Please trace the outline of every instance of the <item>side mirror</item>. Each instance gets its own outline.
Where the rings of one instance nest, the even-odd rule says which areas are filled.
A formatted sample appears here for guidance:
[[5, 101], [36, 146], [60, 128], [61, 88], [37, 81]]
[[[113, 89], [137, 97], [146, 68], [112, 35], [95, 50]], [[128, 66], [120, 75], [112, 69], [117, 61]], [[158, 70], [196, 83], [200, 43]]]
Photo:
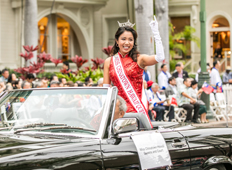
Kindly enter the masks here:
[[121, 133], [129, 132], [138, 130], [138, 123], [136, 118], [118, 118], [120, 119], [116, 119], [113, 123], [113, 131], [114, 135]]

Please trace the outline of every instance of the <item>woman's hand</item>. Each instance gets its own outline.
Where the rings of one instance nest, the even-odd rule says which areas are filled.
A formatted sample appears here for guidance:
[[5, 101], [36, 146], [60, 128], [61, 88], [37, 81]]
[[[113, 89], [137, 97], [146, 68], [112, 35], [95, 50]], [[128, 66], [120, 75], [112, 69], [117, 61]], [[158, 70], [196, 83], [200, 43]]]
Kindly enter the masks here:
[[159, 63], [157, 62], [161, 62], [165, 59], [163, 47], [161, 39], [159, 32], [158, 25], [158, 23], [155, 16], [154, 15], [154, 20], [149, 23], [149, 24], [151, 28], [151, 30], [154, 36], [156, 47], [156, 55], [150, 55], [152, 56], [144, 55], [140, 55], [138, 59], [138, 64], [142, 67], [149, 66]]
[[155, 39], [158, 38], [156, 39], [161, 39], [160, 36], [158, 27], [158, 23], [156, 18], [154, 15], [154, 20], [149, 23], [150, 26]]
[[203, 89], [199, 89], [197, 94], [201, 94], [203, 91]]

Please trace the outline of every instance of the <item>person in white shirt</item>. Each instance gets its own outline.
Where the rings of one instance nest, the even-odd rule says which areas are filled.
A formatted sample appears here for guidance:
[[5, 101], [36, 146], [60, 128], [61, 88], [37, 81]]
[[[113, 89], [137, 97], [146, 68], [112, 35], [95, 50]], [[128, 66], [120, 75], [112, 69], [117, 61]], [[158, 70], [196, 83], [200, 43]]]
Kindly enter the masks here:
[[[168, 100], [163, 100], [162, 100], [160, 95], [158, 91], [159, 91], [159, 85], [157, 83], [153, 83], [150, 89], [149, 97], [147, 98], [151, 99], [149, 101], [149, 109], [152, 110], [156, 111], [157, 114], [156, 121], [160, 121], [163, 120], [164, 116], [164, 112], [165, 110], [169, 111], [168, 115], [167, 116], [169, 117], [169, 121], [172, 121], [170, 120], [174, 119], [174, 107], [170, 104]], [[165, 104], [166, 102], [167, 101], [167, 104]]]
[[163, 90], [165, 90], [168, 86], [168, 80], [171, 76], [171, 74], [167, 71], [168, 69], [166, 64], [162, 64], [161, 67], [161, 71], [158, 77], [158, 81], [159, 87]]
[[221, 91], [220, 90], [221, 84], [222, 86], [222, 82], [219, 72], [220, 66], [220, 62], [218, 61], [214, 61], [213, 64], [213, 68], [210, 75], [210, 83], [214, 88], [216, 91], [217, 92]]

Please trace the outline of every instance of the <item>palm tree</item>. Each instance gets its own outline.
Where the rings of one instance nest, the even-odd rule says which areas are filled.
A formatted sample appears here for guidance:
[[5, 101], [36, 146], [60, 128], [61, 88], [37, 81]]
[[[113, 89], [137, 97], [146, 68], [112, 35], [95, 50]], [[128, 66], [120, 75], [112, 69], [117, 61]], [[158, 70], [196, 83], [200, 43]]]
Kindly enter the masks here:
[[[139, 50], [141, 54], [146, 54], [150, 55], [154, 54], [154, 45], [153, 36], [150, 28], [149, 23], [153, 18], [153, 0], [134, 0], [135, 10], [136, 24], [136, 28], [138, 35], [138, 42], [137, 42]], [[155, 81], [156, 78], [155, 73], [155, 66], [151, 66], [147, 68], [150, 71], [152, 80]]]
[[190, 47], [191, 41], [197, 44], [198, 47], [200, 47], [200, 41], [198, 37], [193, 34], [196, 32], [195, 28], [194, 28], [190, 26], [185, 26], [184, 30], [181, 32], [174, 34], [173, 35], [174, 29], [173, 31], [173, 26], [170, 22], [169, 24], [170, 27], [169, 38], [170, 53], [172, 57], [174, 56], [176, 52], [180, 52], [184, 54], [185, 56], [187, 55], [191, 55], [191, 52]]
[[[38, 42], [38, 34], [37, 17], [37, 0], [25, 0], [25, 15], [24, 34], [24, 45], [35, 46], [33, 47], [37, 46]], [[36, 51], [32, 53], [34, 53], [34, 57], [28, 61], [27, 62], [26, 64], [27, 66], [30, 65], [30, 62], [37, 62], [37, 51]]]

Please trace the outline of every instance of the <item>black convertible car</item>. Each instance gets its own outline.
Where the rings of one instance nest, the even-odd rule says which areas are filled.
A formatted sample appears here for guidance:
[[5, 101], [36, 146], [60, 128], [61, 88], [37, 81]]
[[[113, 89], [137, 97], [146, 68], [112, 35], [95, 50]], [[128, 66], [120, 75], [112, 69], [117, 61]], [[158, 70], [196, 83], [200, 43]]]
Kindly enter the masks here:
[[130, 136], [159, 130], [166, 142], [167, 147], [169, 151], [172, 163], [172, 167], [161, 167], [156, 169], [201, 170], [232, 170], [232, 164], [231, 158], [232, 148], [232, 128], [218, 128], [198, 129], [191, 126], [180, 127], [170, 122], [153, 122], [153, 130], [149, 125], [147, 119], [144, 119], [144, 115], [137, 113], [126, 113], [123, 118], [120, 118], [113, 121], [117, 92], [117, 88], [64, 88], [42, 89], [17, 90], [4, 93], [1, 97], [0, 102], [1, 119], [2, 127], [0, 130], [0, 169], [29, 170], [48, 170], [52, 169], [67, 170], [85, 170], [90, 169], [99, 170], [103, 169], [108, 170], [137, 170], [141, 169], [141, 165], [137, 150], [133, 141]]

